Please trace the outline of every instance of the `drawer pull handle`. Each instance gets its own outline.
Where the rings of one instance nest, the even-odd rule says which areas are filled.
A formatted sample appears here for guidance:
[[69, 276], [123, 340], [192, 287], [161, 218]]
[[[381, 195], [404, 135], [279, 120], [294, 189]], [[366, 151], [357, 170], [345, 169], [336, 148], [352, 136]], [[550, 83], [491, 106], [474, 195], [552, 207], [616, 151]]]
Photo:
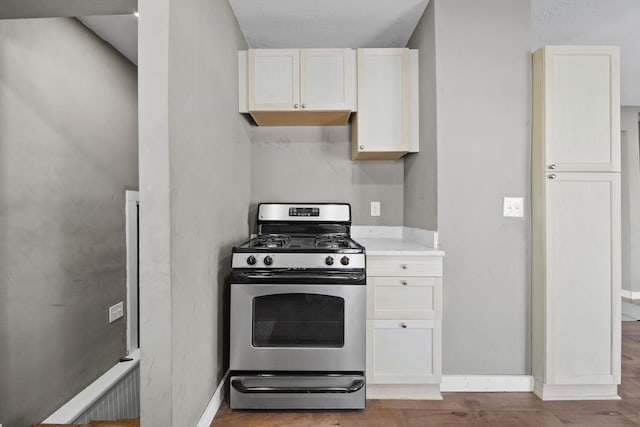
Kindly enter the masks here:
[[407, 280], [402, 280], [401, 283], [403, 286], [409, 285], [408, 284]]
[[408, 270], [408, 264], [401, 264], [401, 268], [406, 270], [407, 268]]
[[403, 328], [407, 328], [408, 325], [406, 323], [402, 323], [399, 325]]

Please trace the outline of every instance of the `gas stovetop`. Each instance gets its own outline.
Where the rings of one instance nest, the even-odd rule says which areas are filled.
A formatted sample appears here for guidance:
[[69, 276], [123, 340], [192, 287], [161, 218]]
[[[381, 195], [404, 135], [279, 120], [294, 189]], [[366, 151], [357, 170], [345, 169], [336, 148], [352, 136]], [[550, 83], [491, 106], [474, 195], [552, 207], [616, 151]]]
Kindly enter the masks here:
[[250, 240], [239, 246], [240, 249], [263, 250], [309, 251], [326, 250], [354, 249], [358, 250], [363, 249], [361, 245], [354, 241], [350, 237], [343, 235], [339, 235], [323, 234], [310, 236], [306, 235], [276, 234], [268, 234], [264, 235], [260, 235]]
[[364, 254], [365, 248], [350, 238], [350, 206], [346, 204], [269, 204], [259, 204], [257, 222], [260, 232], [257, 236], [233, 248], [232, 268], [293, 269], [364, 269], [365, 263]]

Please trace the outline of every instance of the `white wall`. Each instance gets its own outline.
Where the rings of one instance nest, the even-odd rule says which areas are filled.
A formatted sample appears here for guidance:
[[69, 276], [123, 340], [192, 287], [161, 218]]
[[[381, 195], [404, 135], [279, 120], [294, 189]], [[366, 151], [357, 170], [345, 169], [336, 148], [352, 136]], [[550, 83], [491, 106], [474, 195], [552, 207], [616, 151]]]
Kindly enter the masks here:
[[[530, 195], [531, 13], [529, 1], [497, 0], [432, 0], [420, 24], [412, 42], [429, 46], [431, 36], [435, 38], [435, 49], [427, 49], [436, 68], [437, 198], [437, 222], [440, 241], [446, 253], [444, 267], [443, 372], [447, 374], [530, 374]], [[502, 218], [502, 201], [505, 196], [524, 196], [526, 218]], [[435, 37], [431, 32], [430, 25], [435, 25]], [[415, 214], [405, 213], [408, 219]]]
[[21, 427], [40, 422], [116, 363], [125, 353], [125, 319], [108, 324], [108, 307], [125, 299], [125, 189], [137, 188], [137, 68], [75, 19], [0, 20], [0, 422], [5, 427]]
[[246, 121], [238, 112], [238, 85], [237, 52], [246, 46], [227, 1], [185, 0], [141, 0], [139, 38], [140, 87], [140, 132], [141, 264], [141, 420], [143, 426], [192, 426], [196, 424], [228, 366], [228, 287], [227, 276], [230, 271], [231, 246], [248, 236], [248, 212], [250, 201], [250, 146]]
[[640, 293], [640, 137], [639, 133], [640, 107], [621, 107], [621, 129], [624, 135], [621, 139], [622, 181], [622, 289], [632, 292]]

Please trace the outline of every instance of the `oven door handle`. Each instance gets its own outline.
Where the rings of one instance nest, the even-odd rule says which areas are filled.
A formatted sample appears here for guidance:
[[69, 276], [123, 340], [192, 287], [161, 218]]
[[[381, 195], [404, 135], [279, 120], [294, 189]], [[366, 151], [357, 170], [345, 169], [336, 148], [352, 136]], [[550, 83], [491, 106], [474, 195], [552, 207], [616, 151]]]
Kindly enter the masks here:
[[353, 393], [358, 391], [363, 388], [365, 384], [364, 380], [354, 380], [350, 386], [346, 387], [248, 387], [243, 384], [241, 380], [237, 379], [230, 381], [233, 388], [242, 393]]

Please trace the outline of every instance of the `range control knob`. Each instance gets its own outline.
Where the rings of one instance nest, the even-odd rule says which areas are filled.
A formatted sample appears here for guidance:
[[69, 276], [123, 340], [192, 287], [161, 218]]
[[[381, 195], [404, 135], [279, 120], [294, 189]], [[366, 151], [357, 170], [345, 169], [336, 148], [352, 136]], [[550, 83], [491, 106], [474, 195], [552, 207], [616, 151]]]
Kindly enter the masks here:
[[347, 256], [343, 256], [341, 259], [341, 264], [346, 266], [347, 265], [349, 264], [350, 260]]
[[271, 256], [266, 256], [263, 261], [265, 265], [267, 265], [268, 266], [273, 264], [273, 260]]
[[256, 259], [253, 255], [252, 255], [248, 257], [246, 261], [247, 261], [247, 264], [251, 265], [255, 265], [257, 260]]
[[334, 261], [334, 258], [330, 256], [327, 256], [325, 259], [325, 264], [331, 266], [329, 265], [333, 265]]

